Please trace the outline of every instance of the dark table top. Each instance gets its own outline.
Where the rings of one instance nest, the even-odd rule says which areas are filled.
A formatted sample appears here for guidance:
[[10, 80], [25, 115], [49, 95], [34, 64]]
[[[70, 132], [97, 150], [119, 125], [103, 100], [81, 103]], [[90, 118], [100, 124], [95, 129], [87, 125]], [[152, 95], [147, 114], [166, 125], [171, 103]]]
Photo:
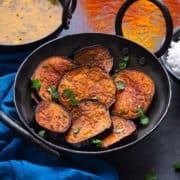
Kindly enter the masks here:
[[173, 167], [174, 163], [180, 162], [180, 142], [179, 138], [180, 134], [180, 83], [171, 80], [172, 84], [172, 102], [169, 110], [167, 115], [162, 122], [158, 128], [148, 137], [143, 140], [137, 144], [125, 150], [106, 155], [103, 158], [110, 162], [115, 168], [117, 168], [119, 173], [122, 180], [139, 180], [143, 179], [144, 175], [152, 170], [154, 170], [160, 180], [180, 180], [180, 173], [175, 173]]
[[[118, 170], [121, 180], [139, 180], [144, 179], [145, 174], [153, 170], [155, 171], [157, 175], [159, 180], [180, 180], [180, 173], [175, 173], [173, 167], [174, 163], [180, 162], [180, 108], [180, 82], [175, 81], [171, 76], [172, 90], [172, 100], [170, 108], [166, 116], [158, 128], [149, 136], [137, 144], [127, 149], [116, 152], [109, 154], [103, 155], [102, 158], [109, 162]], [[82, 4], [80, 4], [80, 0], [78, 5], [77, 10], [72, 19], [70, 29], [61, 33], [64, 35], [85, 32], [92, 32], [94, 31], [89, 25], [82, 9]], [[171, 3], [179, 3], [175, 6], [180, 8], [180, 4], [178, 1], [174, 1]], [[169, 1], [169, 6], [171, 4], [170, 0]]]

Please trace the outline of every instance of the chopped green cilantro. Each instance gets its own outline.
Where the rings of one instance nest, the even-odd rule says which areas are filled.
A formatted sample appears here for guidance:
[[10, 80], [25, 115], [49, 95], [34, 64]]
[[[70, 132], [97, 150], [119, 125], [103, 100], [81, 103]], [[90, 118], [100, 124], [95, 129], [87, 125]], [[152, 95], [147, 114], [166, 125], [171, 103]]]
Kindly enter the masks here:
[[50, 92], [52, 100], [55, 101], [57, 101], [59, 96], [58, 92], [57, 92], [56, 88], [52, 87], [49, 87], [48, 90], [48, 92]]
[[37, 90], [39, 90], [41, 87], [41, 81], [38, 79], [32, 79], [31, 82], [31, 87]]
[[96, 145], [96, 147], [101, 147], [102, 143], [102, 140], [98, 139], [94, 139], [93, 141], [92, 139], [92, 144]]

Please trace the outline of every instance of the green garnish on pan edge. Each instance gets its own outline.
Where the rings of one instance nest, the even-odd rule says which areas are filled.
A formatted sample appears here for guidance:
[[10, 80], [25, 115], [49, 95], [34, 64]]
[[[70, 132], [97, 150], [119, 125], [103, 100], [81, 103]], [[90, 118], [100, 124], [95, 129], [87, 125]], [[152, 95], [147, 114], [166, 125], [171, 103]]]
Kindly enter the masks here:
[[180, 163], [176, 163], [175, 165], [174, 163], [174, 169], [176, 172], [180, 172]]
[[123, 63], [119, 63], [118, 66], [119, 70], [123, 70], [126, 69], [127, 65], [127, 63], [121, 62]]
[[41, 88], [41, 81], [38, 79], [32, 79], [31, 82], [31, 88], [38, 90]]
[[138, 110], [138, 112], [137, 110], [140, 120], [140, 124], [146, 126], [149, 124], [149, 119], [144, 113], [141, 107], [139, 105]]
[[144, 180], [158, 180], [156, 173], [154, 171], [150, 171], [152, 172], [147, 173], [144, 178]]
[[45, 138], [46, 136], [46, 131], [44, 130], [42, 130], [38, 132], [38, 134], [40, 137]]
[[129, 56], [125, 56], [124, 58], [123, 56], [122, 62], [118, 64], [118, 66], [119, 70], [123, 70], [127, 68], [129, 60]]
[[73, 107], [74, 106], [78, 105], [79, 101], [76, 99], [74, 94], [72, 90], [68, 89], [64, 89], [63, 91], [63, 95], [64, 93], [67, 97], [68, 99], [69, 97], [70, 103]]
[[102, 140], [98, 139], [93, 139], [92, 142], [92, 144], [96, 145], [96, 147], [101, 147], [102, 143]]
[[51, 95], [51, 99], [54, 101], [57, 101], [59, 96], [58, 92], [57, 92], [56, 88], [52, 87], [49, 87], [48, 89], [48, 93], [49, 91]]
[[124, 90], [126, 85], [125, 84], [125, 83], [121, 81], [117, 81], [116, 83], [118, 90]]

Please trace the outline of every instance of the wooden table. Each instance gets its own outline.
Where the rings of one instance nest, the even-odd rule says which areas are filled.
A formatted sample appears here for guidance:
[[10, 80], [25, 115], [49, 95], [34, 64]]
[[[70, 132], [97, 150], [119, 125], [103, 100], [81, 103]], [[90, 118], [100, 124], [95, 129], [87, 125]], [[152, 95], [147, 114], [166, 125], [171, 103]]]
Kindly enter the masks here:
[[[122, 180], [139, 180], [143, 179], [144, 175], [153, 169], [157, 173], [158, 179], [163, 180], [180, 180], [180, 174], [174, 172], [173, 168], [173, 164], [180, 161], [180, 139], [179, 141], [180, 132], [180, 84], [173, 79], [172, 80], [172, 91], [173, 89], [172, 103], [168, 113], [166, 117], [160, 126], [154, 133], [136, 145], [130, 148], [111, 154], [104, 155], [102, 158], [106, 160], [112, 164], [118, 171]], [[78, 0], [78, 5], [75, 13], [71, 22], [71, 25], [69, 30], [63, 32], [63, 35], [79, 33], [84, 32], [99, 32], [114, 33], [114, 22], [116, 13], [120, 6], [123, 2], [123, 0]], [[174, 23], [174, 27], [180, 26], [180, 0], [164, 0], [168, 7], [171, 12], [173, 19]], [[163, 32], [160, 36], [162, 40]], [[161, 27], [160, 31], [164, 28], [160, 26]], [[132, 17], [132, 13], [130, 16]]]

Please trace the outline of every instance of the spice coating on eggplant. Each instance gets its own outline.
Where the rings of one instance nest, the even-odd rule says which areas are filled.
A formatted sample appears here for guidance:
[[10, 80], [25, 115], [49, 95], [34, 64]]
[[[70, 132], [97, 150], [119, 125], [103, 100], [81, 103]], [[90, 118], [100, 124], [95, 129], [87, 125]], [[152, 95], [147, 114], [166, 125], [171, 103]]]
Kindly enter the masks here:
[[123, 90], [119, 90], [117, 93], [116, 98], [117, 99], [115, 104], [114, 105], [112, 112], [115, 116], [119, 116], [128, 119], [134, 119], [138, 117], [138, 110], [139, 106], [141, 108], [143, 112], [146, 112], [151, 103], [152, 100], [155, 92], [155, 85], [152, 79], [146, 74], [140, 71], [134, 70], [125, 70], [118, 73], [117, 73], [116, 77], [114, 80], [117, 86], [117, 89], [119, 89], [119, 84], [123, 82], [125, 86]]
[[50, 92], [49, 93], [48, 88], [54, 88], [56, 89], [59, 83], [65, 72], [65, 71], [70, 70], [73, 66], [73, 64], [67, 59], [63, 57], [50, 57], [42, 62], [37, 68], [34, 73], [31, 79], [32, 80], [38, 80], [41, 85], [37, 92], [38, 92], [38, 94], [41, 98], [43, 100], [50, 101], [52, 100]]
[[82, 49], [75, 53], [74, 58], [74, 59], [77, 64], [90, 66], [91, 67], [98, 67], [105, 71], [107, 73], [109, 73], [111, 71], [113, 64], [113, 59], [108, 49], [100, 45], [94, 45], [96, 46], [87, 47]]
[[53, 102], [43, 101], [37, 105], [35, 113], [35, 119], [38, 124], [44, 128], [49, 130], [50, 131], [58, 133], [63, 133], [67, 131], [71, 124], [71, 117], [67, 111], [61, 106]]
[[65, 138], [68, 143], [76, 145], [76, 144], [81, 143], [102, 133], [111, 127], [111, 119], [109, 113], [109, 112], [103, 104], [97, 101], [89, 100], [84, 100], [77, 105], [79, 106], [74, 107], [71, 112], [72, 116], [72, 125], [66, 135]]
[[59, 100], [66, 108], [70, 109], [72, 106], [70, 99], [66, 95], [64, 92], [67, 90], [71, 91], [76, 99], [76, 100], [80, 101], [84, 99], [96, 99], [107, 107], [110, 107], [115, 101], [116, 87], [113, 81], [108, 74], [104, 73], [100, 68], [96, 67], [91, 68], [84, 66], [86, 67], [80, 67], [72, 70], [66, 73], [63, 77], [58, 87], [59, 99]]
[[118, 117], [111, 117], [113, 126], [112, 131], [109, 135], [102, 140], [102, 142], [101, 147], [103, 148], [107, 148], [112, 145], [129, 136], [136, 131], [136, 127], [134, 123], [133, 122], [129, 120], [125, 120], [124, 118]]

